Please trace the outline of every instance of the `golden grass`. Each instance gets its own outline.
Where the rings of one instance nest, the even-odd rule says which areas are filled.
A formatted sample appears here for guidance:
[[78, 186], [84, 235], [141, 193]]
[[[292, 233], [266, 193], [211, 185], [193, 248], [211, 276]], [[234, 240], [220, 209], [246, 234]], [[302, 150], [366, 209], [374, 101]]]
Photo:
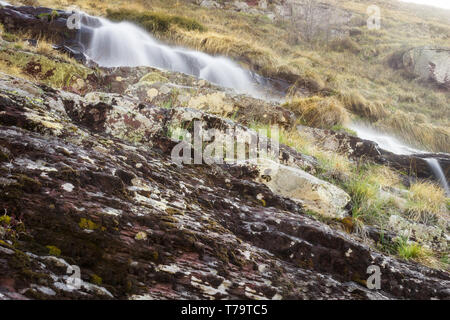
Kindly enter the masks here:
[[274, 54], [270, 49], [261, 47], [257, 44], [244, 38], [231, 35], [220, 34], [214, 31], [204, 32], [191, 32], [183, 30], [179, 28], [173, 27], [169, 36], [171, 41], [175, 44], [185, 46], [214, 55], [222, 55], [230, 57], [247, 65], [252, 68], [257, 70], [264, 74], [272, 73], [276, 64], [276, 59]]
[[406, 260], [414, 259], [413, 260], [423, 259], [427, 254], [426, 250], [420, 245], [416, 243], [408, 243], [404, 242], [406, 243], [400, 243], [397, 248], [397, 255]]
[[388, 113], [382, 104], [378, 102], [370, 102], [356, 90], [347, 91], [341, 92], [338, 96], [340, 100], [343, 104], [345, 108], [357, 115], [370, 120], [376, 121], [385, 117], [389, 114]]
[[[52, 44], [44, 40], [39, 40], [37, 46], [34, 51], [37, 53], [42, 54], [48, 56], [56, 53], [56, 51], [52, 46]], [[32, 46], [31, 48], [33, 48]]]
[[336, 98], [330, 97], [324, 98], [315, 96], [308, 98], [295, 98], [283, 105], [286, 108], [293, 111], [297, 115], [300, 122], [311, 127], [324, 128], [331, 128], [334, 126], [346, 124], [349, 120], [349, 115], [343, 106]]
[[408, 197], [408, 202], [407, 206], [410, 217], [416, 221], [428, 222], [435, 217], [446, 213], [447, 198], [443, 189], [431, 182], [417, 182], [410, 186], [410, 193]]
[[280, 129], [280, 143], [286, 145], [303, 154], [309, 155], [317, 159], [321, 171], [323, 175], [331, 179], [336, 179], [343, 181], [347, 179], [351, 176], [354, 169], [354, 164], [349, 160], [347, 156], [334, 152], [331, 152], [323, 149], [309, 140], [304, 136], [295, 128], [287, 130], [285, 129]]
[[8, 61], [7, 61], [0, 59], [0, 72], [2, 72], [9, 75], [22, 78], [29, 80], [31, 79], [28, 76], [22, 72], [21, 68], [20, 68], [12, 63], [11, 63]]
[[388, 129], [395, 134], [400, 137], [406, 142], [417, 147], [437, 151], [450, 152], [450, 128], [441, 126], [436, 126], [432, 124], [422, 122], [422, 118], [417, 120], [414, 114], [409, 114], [399, 110], [397, 110], [388, 117], [382, 119], [376, 123], [377, 127], [384, 129]]
[[360, 45], [352, 39], [350, 37], [346, 37], [342, 39], [336, 39], [332, 41], [329, 45], [331, 50], [337, 51], [340, 52], [350, 52], [354, 54], [358, 54], [362, 49]]
[[418, 262], [431, 268], [441, 270], [449, 270], [449, 264], [443, 260], [438, 257], [442, 255], [434, 252], [427, 247], [421, 245], [420, 243], [409, 241], [403, 238], [397, 238], [394, 244], [395, 245], [395, 249], [394, 253], [401, 258], [408, 260], [413, 260]]
[[374, 185], [380, 186], [382, 188], [388, 188], [395, 187], [401, 184], [400, 177], [398, 173], [386, 166], [377, 165], [372, 167], [370, 171], [368, 172], [367, 177], [368, 182]]

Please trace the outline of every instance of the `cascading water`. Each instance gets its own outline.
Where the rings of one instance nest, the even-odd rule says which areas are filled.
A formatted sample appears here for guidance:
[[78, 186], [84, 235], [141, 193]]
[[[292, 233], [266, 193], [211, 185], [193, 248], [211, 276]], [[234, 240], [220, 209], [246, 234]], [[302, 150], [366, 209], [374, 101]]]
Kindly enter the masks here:
[[[411, 155], [415, 154], [418, 155], [422, 154], [426, 154], [426, 152], [421, 150], [415, 149], [411, 147], [406, 145], [393, 137], [386, 134], [373, 129], [365, 125], [358, 123], [359, 124], [353, 123], [348, 127], [357, 133], [358, 137], [367, 140], [374, 141], [383, 149], [398, 155]], [[433, 173], [436, 179], [440, 184], [445, 191], [448, 197], [450, 193], [448, 182], [440, 164], [438, 160], [434, 158], [424, 158]]]
[[91, 30], [89, 42], [85, 44], [86, 48], [85, 53], [91, 60], [104, 67], [124, 67], [149, 66], [192, 75], [209, 81], [220, 86], [233, 89], [239, 93], [245, 93], [254, 96], [260, 96], [250, 72], [241, 68], [231, 60], [223, 57], [214, 57], [203, 53], [176, 47], [170, 47], [160, 43], [144, 30], [131, 23], [125, 22], [115, 23], [102, 18], [85, 17], [83, 21], [92, 20], [82, 26]]
[[450, 191], [449, 187], [448, 182], [442, 169], [439, 163], [439, 161], [433, 158], [429, 158], [425, 159], [439, 182], [442, 186], [445, 191], [447, 196], [450, 197]]
[[425, 153], [425, 151], [418, 150], [406, 145], [393, 137], [386, 134], [380, 132], [365, 125], [357, 123], [352, 123], [349, 128], [357, 133], [358, 137], [375, 142], [383, 149], [398, 155], [409, 155], [414, 154]]

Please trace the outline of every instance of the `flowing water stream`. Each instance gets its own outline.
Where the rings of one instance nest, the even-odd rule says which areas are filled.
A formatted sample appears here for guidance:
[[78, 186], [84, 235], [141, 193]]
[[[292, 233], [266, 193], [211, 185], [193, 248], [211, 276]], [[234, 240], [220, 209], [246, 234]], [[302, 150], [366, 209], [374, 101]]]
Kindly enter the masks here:
[[188, 74], [223, 87], [233, 89], [238, 93], [250, 95], [259, 98], [265, 98], [263, 91], [258, 88], [264, 82], [263, 78], [245, 69], [241, 68], [238, 64], [227, 58], [218, 56], [213, 56], [200, 52], [178, 47], [172, 47], [161, 43], [140, 27], [128, 22], [112, 22], [103, 18], [84, 16], [82, 20], [82, 28], [87, 29], [89, 34], [88, 40], [81, 39], [85, 46], [85, 54], [93, 61], [103, 67], [127, 67], [148, 66]]
[[[383, 149], [398, 155], [427, 154], [427, 152], [422, 150], [416, 149], [385, 133], [376, 130], [366, 125], [359, 123], [353, 123], [348, 127], [357, 133], [358, 137], [375, 142]], [[425, 160], [433, 173], [436, 179], [440, 184], [448, 196], [450, 196], [450, 191], [447, 179], [438, 160], [434, 158], [426, 158]]]

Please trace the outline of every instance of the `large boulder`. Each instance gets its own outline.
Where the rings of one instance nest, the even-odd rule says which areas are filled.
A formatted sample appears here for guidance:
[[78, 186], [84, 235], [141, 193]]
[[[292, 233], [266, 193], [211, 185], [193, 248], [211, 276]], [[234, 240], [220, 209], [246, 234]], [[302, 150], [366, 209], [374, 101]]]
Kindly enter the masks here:
[[413, 48], [403, 53], [397, 54], [390, 58], [390, 63], [392, 67], [404, 69], [411, 74], [425, 81], [430, 81], [446, 89], [450, 89], [450, 48], [444, 48], [425, 46], [421, 47]]
[[346, 192], [332, 184], [317, 178], [301, 169], [290, 166], [286, 166], [268, 159], [259, 159], [256, 165], [259, 171], [258, 181], [267, 185], [275, 193], [288, 198], [300, 201], [307, 209], [320, 214], [326, 217], [343, 219], [349, 211], [344, 208], [349, 204], [351, 198]]

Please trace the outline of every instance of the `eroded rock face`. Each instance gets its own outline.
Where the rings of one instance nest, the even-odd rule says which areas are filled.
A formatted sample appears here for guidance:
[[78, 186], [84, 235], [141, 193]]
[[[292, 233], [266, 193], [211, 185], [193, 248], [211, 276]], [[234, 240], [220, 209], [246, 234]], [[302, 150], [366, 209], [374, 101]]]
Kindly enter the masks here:
[[[177, 165], [171, 160], [170, 153], [176, 143], [164, 134], [165, 125], [180, 118], [182, 108], [175, 111], [157, 107], [117, 94], [91, 94], [85, 97], [53, 89], [1, 74], [0, 79], [0, 201], [10, 220], [0, 233], [0, 298], [77, 298], [82, 299], [103, 298], [204, 299], [208, 298], [251, 299], [261, 298], [272, 299], [336, 298], [344, 299], [411, 298], [422, 299], [449, 298], [450, 274], [413, 264], [407, 264], [378, 253], [342, 232], [334, 230], [305, 214], [305, 208], [297, 202], [275, 194], [266, 185], [256, 182], [259, 173], [249, 166], [211, 165]], [[379, 265], [382, 273], [382, 290], [370, 291], [364, 285], [369, 265]], [[81, 274], [80, 286], [73, 289], [68, 281], [68, 266], [79, 266]], [[192, 113], [213, 126], [222, 126], [221, 118], [197, 111]], [[141, 133], [138, 140], [129, 135], [136, 131]]]

